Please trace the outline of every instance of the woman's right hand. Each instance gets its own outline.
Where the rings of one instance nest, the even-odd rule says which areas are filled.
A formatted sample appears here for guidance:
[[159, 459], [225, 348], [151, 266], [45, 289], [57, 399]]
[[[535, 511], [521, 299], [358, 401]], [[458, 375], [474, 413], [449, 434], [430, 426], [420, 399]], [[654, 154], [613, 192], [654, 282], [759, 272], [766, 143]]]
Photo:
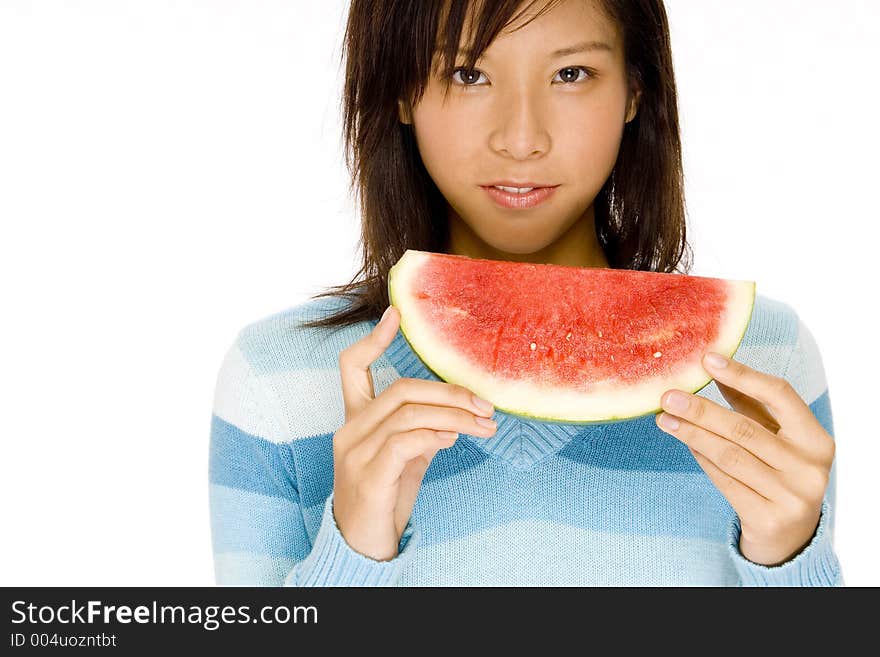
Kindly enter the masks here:
[[496, 426], [484, 427], [475, 420], [491, 417], [495, 408], [481, 409], [468, 389], [459, 385], [412, 378], [399, 378], [376, 397], [369, 367], [388, 347], [399, 329], [399, 310], [390, 305], [383, 320], [367, 335], [342, 351], [338, 356], [345, 412], [345, 424], [333, 435], [334, 483], [334, 518], [343, 537], [353, 550], [376, 560], [390, 560], [398, 554], [398, 545], [411, 514], [425, 473], [437, 450], [453, 446], [460, 432], [489, 438], [495, 434]]

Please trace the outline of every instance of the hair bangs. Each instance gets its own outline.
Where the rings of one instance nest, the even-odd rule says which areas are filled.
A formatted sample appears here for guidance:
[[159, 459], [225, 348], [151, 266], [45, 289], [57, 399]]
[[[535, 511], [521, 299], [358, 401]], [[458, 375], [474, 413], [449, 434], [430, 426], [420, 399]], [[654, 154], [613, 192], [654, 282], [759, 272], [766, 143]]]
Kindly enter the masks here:
[[[428, 33], [432, 36], [430, 41], [419, 45], [424, 54], [420, 61], [428, 63], [414, 72], [414, 82], [406, 95], [409, 104], [408, 109], [418, 103], [422, 97], [430, 76], [437, 75], [442, 82], [447, 93], [450, 86], [450, 78], [456, 67], [456, 60], [460, 55], [464, 57], [463, 68], [472, 69], [486, 50], [506, 27], [514, 25], [536, 5], [543, 1], [543, 6], [525, 22], [515, 27], [512, 31], [521, 29], [551, 9], [563, 0], [533, 0], [525, 4], [520, 11], [516, 11], [523, 0], [503, 0], [499, 2], [464, 0], [440, 0], [436, 4], [436, 11], [430, 12], [434, 23]], [[462, 45], [463, 33], [468, 40]]]

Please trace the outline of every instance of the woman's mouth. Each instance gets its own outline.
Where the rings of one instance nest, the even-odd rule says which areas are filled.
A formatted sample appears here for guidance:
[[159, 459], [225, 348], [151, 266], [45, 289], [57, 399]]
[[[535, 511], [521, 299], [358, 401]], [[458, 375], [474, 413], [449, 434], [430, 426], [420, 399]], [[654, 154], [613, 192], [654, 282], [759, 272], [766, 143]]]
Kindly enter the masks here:
[[529, 188], [517, 188], [493, 186], [482, 186], [495, 203], [502, 207], [514, 209], [526, 209], [536, 206], [551, 197], [554, 191], [559, 185], [554, 186]]

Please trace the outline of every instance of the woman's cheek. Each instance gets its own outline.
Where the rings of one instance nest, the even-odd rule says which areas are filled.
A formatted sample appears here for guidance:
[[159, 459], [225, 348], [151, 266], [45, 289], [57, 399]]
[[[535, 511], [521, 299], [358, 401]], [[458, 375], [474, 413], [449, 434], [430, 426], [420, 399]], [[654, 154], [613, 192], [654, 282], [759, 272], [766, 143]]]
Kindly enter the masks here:
[[623, 135], [622, 118], [615, 113], [604, 112], [593, 116], [591, 120], [582, 123], [582, 129], [578, 131], [577, 146], [581, 167], [586, 167], [587, 171], [583, 171], [581, 175], [586, 175], [590, 178], [598, 178], [603, 182], [610, 174], [616, 162]]

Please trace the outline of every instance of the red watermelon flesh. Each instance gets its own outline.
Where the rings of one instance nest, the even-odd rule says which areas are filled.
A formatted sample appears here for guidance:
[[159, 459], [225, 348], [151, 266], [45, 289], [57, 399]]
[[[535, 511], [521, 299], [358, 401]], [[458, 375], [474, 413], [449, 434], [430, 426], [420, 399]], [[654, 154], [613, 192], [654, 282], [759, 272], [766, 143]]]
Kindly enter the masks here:
[[464, 386], [493, 403], [498, 410], [535, 419], [572, 423], [594, 423], [627, 419], [661, 411], [660, 396], [671, 387], [696, 393], [712, 380], [701, 364], [702, 355], [711, 350], [731, 357], [740, 344], [751, 317], [755, 295], [755, 282], [666, 273], [498, 261], [408, 249], [388, 274], [389, 299], [401, 312], [401, 331], [416, 354], [442, 380]]

